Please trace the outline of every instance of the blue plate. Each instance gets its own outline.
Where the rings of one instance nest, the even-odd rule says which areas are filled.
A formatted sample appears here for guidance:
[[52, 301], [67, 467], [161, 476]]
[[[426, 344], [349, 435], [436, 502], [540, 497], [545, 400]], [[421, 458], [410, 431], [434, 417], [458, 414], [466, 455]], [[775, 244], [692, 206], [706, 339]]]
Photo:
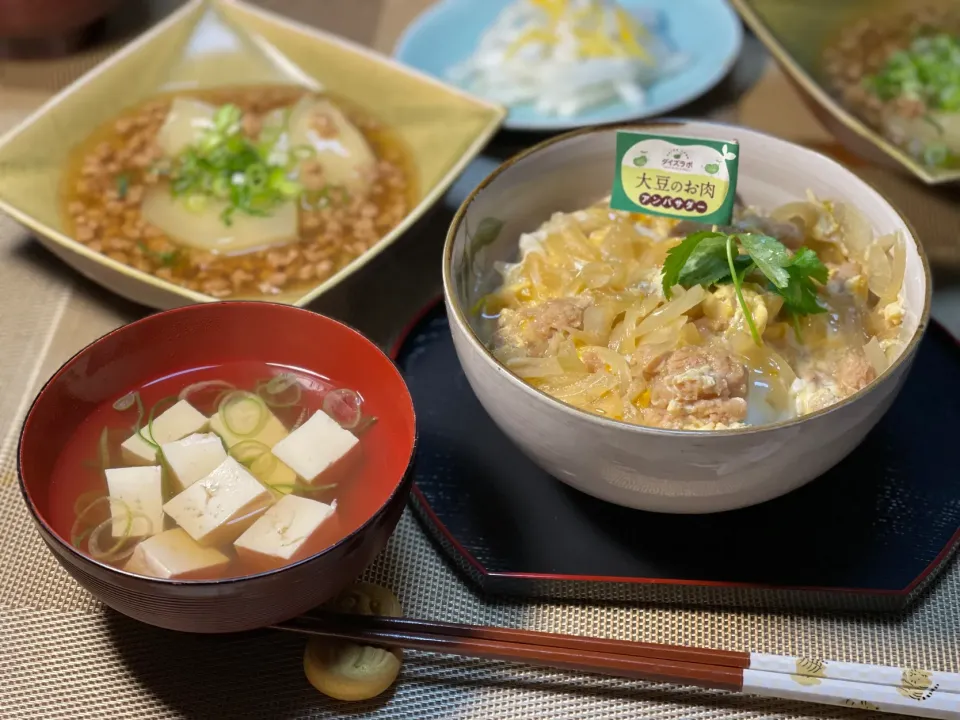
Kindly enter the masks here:
[[[647, 88], [646, 104], [639, 109], [621, 102], [614, 102], [568, 118], [561, 118], [537, 113], [531, 105], [511, 108], [504, 125], [508, 129], [548, 131], [637, 119], [662, 115], [701, 96], [719, 82], [730, 69], [738, 56], [742, 41], [742, 28], [739, 18], [725, 0], [621, 0], [621, 6], [630, 12], [655, 18], [652, 30], [665, 39], [671, 48], [688, 56], [689, 62], [681, 71]], [[478, 44], [480, 36], [494, 21], [499, 12], [514, 0], [441, 0], [420, 15], [407, 29], [398, 43], [394, 55], [399, 61], [448, 82], [447, 73], [450, 68], [468, 58]]]

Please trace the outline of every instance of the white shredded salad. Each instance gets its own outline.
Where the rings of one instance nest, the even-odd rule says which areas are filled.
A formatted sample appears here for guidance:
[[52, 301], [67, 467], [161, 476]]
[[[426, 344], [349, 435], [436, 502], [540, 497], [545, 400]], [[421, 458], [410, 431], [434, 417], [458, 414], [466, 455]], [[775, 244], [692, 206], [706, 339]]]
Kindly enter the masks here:
[[637, 108], [644, 106], [646, 86], [676, 71], [686, 62], [685, 56], [671, 51], [649, 28], [654, 18], [630, 14], [613, 0], [518, 0], [502, 11], [493, 24], [483, 35], [474, 55], [450, 70], [449, 79], [474, 93], [509, 106], [532, 103], [539, 113], [552, 116], [571, 117], [587, 109], [619, 100]]

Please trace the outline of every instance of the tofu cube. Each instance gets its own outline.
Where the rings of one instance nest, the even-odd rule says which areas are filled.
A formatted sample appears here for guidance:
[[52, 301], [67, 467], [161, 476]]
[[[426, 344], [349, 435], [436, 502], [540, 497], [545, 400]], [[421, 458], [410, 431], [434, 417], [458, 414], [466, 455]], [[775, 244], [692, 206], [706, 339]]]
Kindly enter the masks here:
[[163, 505], [164, 511], [197, 542], [205, 546], [221, 546], [231, 543], [245, 531], [274, 501], [274, 496], [244, 467], [232, 457], [228, 457], [207, 476], [194, 483]]
[[152, 427], [153, 437], [151, 438], [150, 429], [145, 425], [138, 434], [133, 435], [121, 444], [121, 454], [124, 461], [132, 465], [153, 465], [158, 461], [157, 447], [147, 441], [152, 440], [159, 445], [179, 440], [189, 435], [206, 431], [209, 423], [206, 417], [185, 400], [181, 400], [153, 419]]
[[282, 422], [265, 406], [263, 411], [268, 413], [268, 417], [262, 428], [255, 435], [245, 436], [238, 436], [231, 432], [226, 427], [218, 413], [213, 414], [209, 420], [209, 426], [211, 430], [221, 437], [228, 450], [238, 443], [247, 440], [254, 440], [270, 448], [289, 434]]
[[227, 455], [219, 436], [212, 433], [197, 433], [175, 441], [161, 445], [162, 453], [174, 483], [176, 492], [180, 492], [202, 478], [207, 476], [226, 459]]
[[230, 560], [228, 556], [216, 549], [201, 546], [180, 527], [166, 531], [142, 541], [136, 548], [124, 568], [128, 571], [152, 577], [172, 579], [190, 579], [215, 576], [219, 571], [226, 567]]
[[141, 429], [141, 433], [145, 439], [152, 440], [159, 445], [179, 440], [191, 434], [205, 432], [208, 428], [208, 419], [185, 400], [181, 400], [153, 419], [152, 428], [145, 427]]
[[125, 464], [133, 466], [153, 465], [158, 462], [157, 447], [146, 441], [140, 433], [136, 433], [131, 436], [121, 444], [121, 456]]
[[335, 508], [324, 503], [294, 495], [286, 495], [254, 522], [234, 543], [238, 556], [257, 565], [276, 565], [289, 560], [303, 548], [308, 546], [323, 523], [334, 514]]
[[322, 411], [318, 411], [302, 425], [273, 447], [273, 453], [283, 462], [291, 468], [306, 482], [311, 483], [328, 468], [346, 455], [358, 442], [357, 438]]
[[[132, 537], [142, 537], [162, 533], [164, 518], [163, 514], [162, 473], [160, 466], [139, 466], [137, 467], [105, 469], [105, 474], [110, 498], [122, 502], [110, 503], [112, 519], [112, 537], [122, 537], [126, 534]], [[131, 518], [130, 513], [142, 515]]]

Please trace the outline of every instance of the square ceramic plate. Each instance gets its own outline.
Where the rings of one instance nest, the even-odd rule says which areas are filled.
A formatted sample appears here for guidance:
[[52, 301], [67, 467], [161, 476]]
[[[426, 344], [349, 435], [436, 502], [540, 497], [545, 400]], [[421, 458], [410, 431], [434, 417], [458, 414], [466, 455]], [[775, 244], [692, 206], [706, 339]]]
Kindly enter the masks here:
[[164, 91], [248, 84], [292, 83], [330, 92], [356, 103], [395, 131], [405, 143], [413, 161], [419, 195], [415, 206], [400, 224], [361, 257], [305, 293], [289, 293], [269, 298], [234, 296], [230, 299], [265, 299], [303, 306], [359, 269], [385, 249], [435, 202], [498, 128], [506, 112], [498, 106], [479, 100], [357, 45], [233, 0], [194, 0], [64, 90], [0, 141], [0, 207], [36, 232], [40, 242], [86, 277], [133, 301], [159, 309], [215, 299], [153, 277], [94, 252], [69, 237], [62, 215], [59, 193], [61, 176], [70, 150], [123, 109]]
[[[849, 149], [870, 160], [906, 169], [928, 185], [960, 181], [960, 169], [940, 169], [927, 167], [902, 149], [890, 142], [843, 106], [821, 83], [820, 57], [823, 50], [842, 28], [864, 17], [880, 17], [889, 12], [903, 13], [907, 5], [901, 0], [730, 0], [747, 24], [765, 45], [789, 75], [821, 122]], [[943, 3], [950, 0], [915, 0], [918, 5]]]

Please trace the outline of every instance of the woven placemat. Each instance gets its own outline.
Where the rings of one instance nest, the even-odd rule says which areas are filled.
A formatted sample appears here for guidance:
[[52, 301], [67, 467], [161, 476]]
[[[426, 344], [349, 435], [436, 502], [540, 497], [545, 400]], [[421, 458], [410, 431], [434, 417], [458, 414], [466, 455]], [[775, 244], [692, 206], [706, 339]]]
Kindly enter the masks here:
[[[274, 631], [215, 637], [183, 635], [142, 625], [105, 609], [63, 572], [38, 538], [16, 486], [14, 456], [20, 421], [39, 385], [72, 353], [104, 332], [146, 312], [100, 290], [58, 264], [9, 219], [0, 216], [0, 673], [0, 718], [20, 719], [161, 718], [442, 718], [584, 720], [650, 718], [673, 720], [720, 718], [880, 718], [885, 716], [662, 685], [597, 678], [421, 653], [407, 653], [399, 683], [382, 699], [348, 706], [324, 699], [305, 682], [301, 667], [303, 638]], [[960, 671], [960, 566], [955, 562], [909, 613], [890, 617], [689, 610], [674, 608], [525, 603], [489, 600], [476, 594], [444, 561], [408, 512], [384, 553], [366, 573], [366, 579], [394, 588], [410, 616], [740, 650], [751, 650]], [[347, 319], [386, 347], [407, 317], [439, 290], [436, 264], [449, 212], [443, 208], [409, 234], [386, 261], [371, 264], [362, 278], [323, 298], [315, 309]], [[306, 3], [271, 1], [273, 9], [296, 8], [296, 15], [388, 50], [399, 30], [429, 0], [317, 0], [315, 10], [305, 11]], [[69, 61], [0, 65], [0, 132], [101, 56], [95, 52]], [[714, 94], [709, 110], [726, 118], [778, 131], [779, 118], [752, 111], [754, 106], [789, 108], [792, 137], [809, 142], [824, 141], [823, 132], [796, 110], [797, 102], [779, 74], [769, 67], [738, 107]], [[917, 217], [928, 214], [929, 197], [908, 184], [914, 200], [905, 195]], [[365, 7], [354, 18], [337, 11], [347, 5]], [[952, 232], [941, 218], [936, 242]]]

